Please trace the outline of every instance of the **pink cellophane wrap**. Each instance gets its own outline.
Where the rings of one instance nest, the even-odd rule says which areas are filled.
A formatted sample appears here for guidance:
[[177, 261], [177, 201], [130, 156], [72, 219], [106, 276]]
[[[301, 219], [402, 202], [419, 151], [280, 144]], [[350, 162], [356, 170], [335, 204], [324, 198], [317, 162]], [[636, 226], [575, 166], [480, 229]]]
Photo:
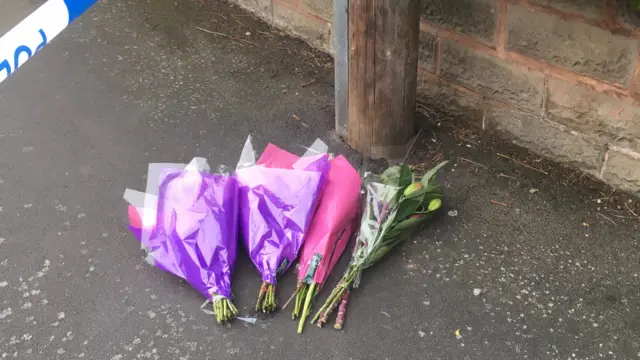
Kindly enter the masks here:
[[[322, 195], [300, 253], [299, 281], [308, 282], [312, 281], [322, 285], [342, 254], [358, 224], [356, 218], [360, 204], [361, 179], [359, 175], [346, 158], [340, 155], [330, 161], [331, 168], [328, 174]], [[301, 158], [270, 143], [261, 156], [257, 163], [271, 168], [290, 168]], [[321, 257], [316, 269], [312, 274], [312, 279], [308, 276], [310, 266], [317, 255]]]

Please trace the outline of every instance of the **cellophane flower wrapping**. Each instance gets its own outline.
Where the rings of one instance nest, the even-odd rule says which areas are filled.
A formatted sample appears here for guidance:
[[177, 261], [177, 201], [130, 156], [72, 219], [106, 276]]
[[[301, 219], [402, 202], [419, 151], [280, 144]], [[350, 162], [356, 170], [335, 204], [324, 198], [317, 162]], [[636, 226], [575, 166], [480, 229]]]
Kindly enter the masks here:
[[296, 258], [306, 236], [329, 170], [329, 160], [326, 154], [301, 158], [291, 169], [271, 168], [257, 164], [249, 136], [235, 174], [240, 184], [240, 214], [241, 236], [248, 254], [263, 279], [256, 306], [256, 311], [271, 312], [277, 308], [275, 293], [277, 278], [289, 268]]
[[329, 167], [327, 155], [323, 154], [306, 159], [294, 169], [269, 168], [258, 165], [237, 169], [235, 174], [240, 186], [240, 218], [242, 239], [251, 259], [261, 275], [263, 282], [277, 284], [277, 276], [287, 270], [295, 260], [309, 228], [318, 201], [321, 195], [326, 173]]
[[444, 190], [435, 179], [437, 172], [448, 163], [444, 161], [428, 171], [419, 179], [407, 164], [403, 164], [392, 166], [379, 176], [372, 175], [367, 178], [366, 185], [366, 199], [358, 237], [350, 263], [345, 273], [314, 318], [314, 322], [318, 319], [318, 325], [324, 324], [331, 313], [339, 306], [339, 313], [335, 327], [341, 329], [343, 325], [350, 290], [358, 287], [361, 274], [364, 270], [376, 264], [395, 247], [408, 239], [418, 231], [424, 222], [435, 215], [436, 211], [441, 207]]
[[[330, 167], [320, 200], [300, 252], [298, 281], [309, 285], [314, 282], [319, 285], [323, 284], [344, 251], [357, 225], [356, 217], [360, 206], [360, 199], [361, 179], [357, 171], [344, 156], [340, 155], [330, 160]], [[269, 144], [258, 160], [258, 164], [273, 168], [292, 168], [301, 158], [272, 144]], [[323, 151], [316, 148], [318, 139], [305, 157], [311, 153]]]
[[238, 183], [234, 178], [226, 175], [208, 174], [195, 171], [182, 171], [169, 174], [160, 186], [157, 223], [150, 239], [152, 243], [165, 244], [166, 247], [151, 249], [150, 255], [156, 261], [168, 252], [172, 253], [186, 281], [205, 297], [211, 300], [215, 294], [231, 298], [231, 275], [233, 271], [237, 253]]
[[[308, 315], [310, 314], [311, 302], [327, 278], [348, 244], [350, 238], [357, 225], [356, 217], [360, 203], [360, 194], [361, 180], [359, 175], [346, 158], [340, 156], [330, 159], [330, 167], [320, 200], [302, 247], [299, 258], [298, 281], [295, 294], [290, 301], [295, 297], [295, 303], [293, 313], [293, 318], [300, 317], [298, 332], [302, 332]], [[274, 168], [292, 168], [300, 161], [300, 157], [279, 148], [273, 144], [269, 144], [259, 159], [258, 164]], [[302, 158], [310, 157], [315, 153], [326, 153], [328, 148], [319, 138], [309, 149]]]
[[[147, 252], [147, 260], [155, 266], [182, 278], [207, 299], [215, 303], [222, 298], [231, 299], [231, 278], [237, 254], [238, 216], [238, 181], [230, 175], [207, 173], [208, 166], [204, 166], [201, 160], [196, 159], [186, 167], [178, 166], [158, 168], [148, 174], [159, 178], [147, 187], [148, 193], [137, 193], [127, 190], [124, 197], [132, 203], [129, 207], [130, 228]], [[155, 219], [149, 214], [155, 212]], [[145, 201], [140, 201], [140, 196], [144, 197]], [[222, 320], [230, 320], [229, 315]]]
[[[188, 166], [192, 169], [204, 172], [209, 172], [210, 168], [205, 159], [201, 158], [194, 158], [191, 163], [187, 164], [179, 163], [150, 163], [148, 167], [146, 188], [144, 192], [137, 191], [132, 189], [126, 189], [123, 198], [129, 202], [128, 211], [129, 224], [128, 226], [134, 237], [140, 241], [141, 247], [148, 255], [146, 259], [149, 263], [163, 270], [171, 273], [184, 279], [184, 274], [178, 265], [175, 258], [172, 253], [168, 252], [170, 248], [164, 243], [159, 243], [150, 239], [156, 227], [156, 223], [158, 216], [158, 196], [161, 182], [165, 176], [171, 172], [175, 172], [183, 170]], [[151, 256], [152, 250], [156, 256]], [[162, 254], [163, 250], [166, 254]]]

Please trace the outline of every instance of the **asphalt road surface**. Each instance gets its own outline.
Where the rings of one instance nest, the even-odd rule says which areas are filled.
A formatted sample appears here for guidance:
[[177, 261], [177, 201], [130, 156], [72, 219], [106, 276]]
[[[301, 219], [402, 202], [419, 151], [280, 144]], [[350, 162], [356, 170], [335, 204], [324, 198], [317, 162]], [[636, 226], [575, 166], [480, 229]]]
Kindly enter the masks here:
[[[344, 147], [332, 132], [333, 114], [331, 59], [253, 19], [240, 9], [220, 1], [170, 0], [137, 1], [107, 0], [95, 6], [0, 86], [0, 359], [295, 359], [640, 359], [640, 255], [638, 219], [623, 207], [596, 201], [601, 195], [580, 192], [556, 179], [536, 177], [495, 157], [481, 158], [484, 151], [437, 130], [423, 139], [411, 161], [421, 162], [434, 144], [442, 145], [444, 156], [453, 159], [461, 154], [491, 169], [500, 166], [506, 176], [498, 177], [473, 163], [460, 161], [446, 171], [447, 209], [422, 235], [390, 254], [388, 258], [365, 274], [361, 288], [353, 293], [344, 331], [310, 327], [299, 337], [287, 310], [253, 324], [238, 322], [222, 328], [200, 309], [203, 299], [183, 282], [146, 264], [138, 245], [125, 227], [124, 188], [142, 188], [148, 162], [186, 162], [195, 156], [206, 156], [211, 164], [234, 165], [247, 134], [252, 133], [259, 149], [271, 141], [300, 154], [318, 136], [328, 141], [333, 151], [345, 154], [359, 167], [363, 161]], [[250, 316], [260, 281], [245, 255], [241, 255], [232, 285], [241, 314]], [[4, 0], [0, 14], [0, 31], [5, 32], [36, 7], [37, 1]], [[294, 290], [293, 272], [281, 280], [280, 303]], [[196, 30], [196, 26], [252, 41], [242, 42]]]

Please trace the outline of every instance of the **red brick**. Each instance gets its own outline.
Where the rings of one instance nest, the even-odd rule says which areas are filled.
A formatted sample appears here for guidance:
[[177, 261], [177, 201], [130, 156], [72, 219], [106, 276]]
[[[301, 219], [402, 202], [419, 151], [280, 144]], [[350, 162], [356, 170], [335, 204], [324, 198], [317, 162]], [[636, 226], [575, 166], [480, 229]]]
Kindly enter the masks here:
[[477, 52], [450, 40], [440, 40], [440, 75], [447, 80], [468, 88], [487, 97], [528, 109], [539, 112], [542, 101], [544, 86], [544, 75], [540, 72], [482, 53]]
[[494, 107], [487, 112], [486, 119], [489, 128], [495, 130], [504, 137], [511, 140], [516, 144], [532, 150], [542, 155], [594, 174], [598, 174], [605, 145], [603, 140], [596, 138], [591, 138], [570, 130], [556, 123], [542, 119], [538, 115], [511, 108]]
[[514, 50], [524, 55], [543, 60], [551, 64], [573, 71], [577, 73], [609, 82], [626, 85], [630, 77], [640, 41], [616, 35], [597, 27], [578, 21], [565, 21], [558, 17], [545, 13], [535, 12], [521, 6], [510, 5], [508, 11], [508, 49]]
[[488, 43], [493, 43], [497, 18], [498, 0], [423, 0], [421, 5], [422, 9], [422, 18], [443, 27], [455, 30], [481, 40]]
[[532, 3], [548, 7], [572, 14], [577, 14], [583, 16], [588, 19], [598, 20], [602, 19], [605, 8], [605, 0], [530, 0]]
[[605, 134], [611, 138], [624, 137], [640, 138], [640, 107], [626, 100], [596, 91], [589, 87], [558, 79], [550, 78], [548, 82], [549, 95], [547, 104], [549, 115], [554, 120], [586, 134], [601, 135]]

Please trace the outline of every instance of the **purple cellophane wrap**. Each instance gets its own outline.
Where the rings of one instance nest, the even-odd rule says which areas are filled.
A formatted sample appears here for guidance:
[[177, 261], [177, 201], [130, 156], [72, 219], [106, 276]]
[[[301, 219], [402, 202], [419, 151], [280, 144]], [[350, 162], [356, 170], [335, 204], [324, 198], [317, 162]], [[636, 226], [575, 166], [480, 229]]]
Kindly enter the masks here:
[[326, 154], [302, 159], [298, 170], [270, 168], [255, 166], [236, 170], [236, 176], [240, 185], [240, 220], [242, 239], [249, 255], [264, 281], [276, 285], [276, 276], [287, 270], [296, 258], [312, 219], [315, 208], [321, 194], [326, 174], [330, 167]]
[[149, 254], [155, 266], [181, 277], [205, 297], [211, 300], [213, 293], [230, 298], [231, 292], [231, 276], [237, 255], [238, 183], [233, 177], [190, 170], [169, 173], [161, 183], [159, 191], [156, 226], [150, 233], [149, 238], [145, 245], [149, 250]]

